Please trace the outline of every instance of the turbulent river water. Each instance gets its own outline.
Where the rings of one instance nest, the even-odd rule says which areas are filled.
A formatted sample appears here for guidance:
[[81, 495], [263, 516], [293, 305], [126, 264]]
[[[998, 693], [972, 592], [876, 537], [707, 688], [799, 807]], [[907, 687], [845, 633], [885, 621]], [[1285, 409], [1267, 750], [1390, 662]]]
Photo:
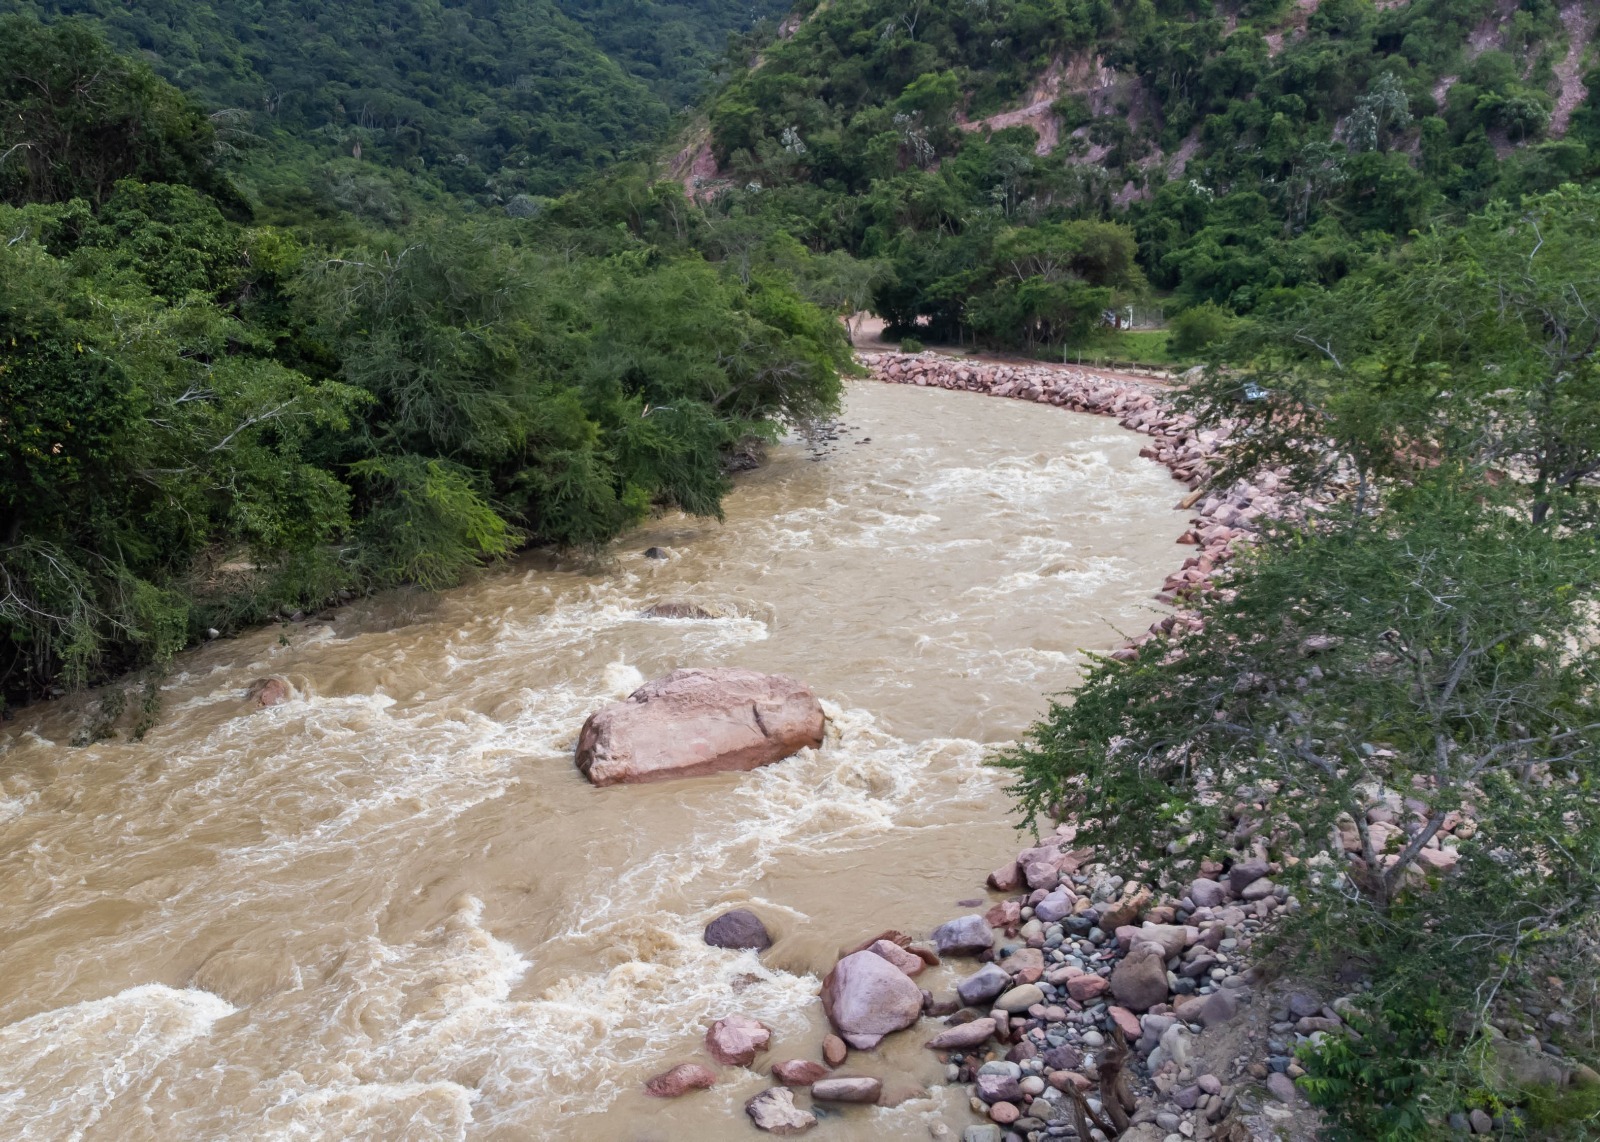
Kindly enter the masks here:
[[[1150, 623], [1151, 595], [1174, 560], [1176, 485], [1112, 422], [1019, 402], [857, 381], [848, 390], [842, 437], [820, 461], [799, 441], [777, 446], [767, 467], [740, 479], [722, 523], [671, 516], [627, 537], [606, 560], [582, 565], [533, 556], [437, 597], [402, 595], [347, 607], [331, 617], [216, 642], [183, 656], [165, 683], [163, 718], [143, 741], [69, 745], [95, 694], [24, 711], [0, 733], [0, 1137], [37, 1139], [750, 1139], [740, 1105], [766, 1083], [752, 1072], [727, 1072], [714, 1090], [664, 1105], [638, 1093], [645, 1076], [702, 1055], [703, 1027], [719, 1015], [749, 1013], [774, 1027], [774, 1057], [815, 1057], [824, 1030], [815, 991], [839, 949], [889, 926], [922, 934], [980, 891], [983, 874], [1019, 847], [998, 775], [981, 764], [990, 744], [1012, 738], [1074, 679], [1081, 654]], [[586, 714], [651, 677], [685, 665], [735, 665], [796, 675], [825, 697], [832, 723], [825, 747], [752, 773], [596, 791], [573, 768], [571, 746]], [[893, 1109], [857, 1108], [823, 1118], [814, 1139], [926, 1139], [930, 1120], [967, 1114], [915, 1030], [851, 1060], [851, 1070], [929, 1089]], [[777, 943], [761, 957], [705, 947], [700, 928], [721, 909], [748, 903], [767, 919]], [[269, 672], [291, 680], [293, 700], [262, 711], [242, 701], [247, 683]], [[712, 621], [645, 619], [641, 609], [666, 599], [698, 601], [727, 616]]]

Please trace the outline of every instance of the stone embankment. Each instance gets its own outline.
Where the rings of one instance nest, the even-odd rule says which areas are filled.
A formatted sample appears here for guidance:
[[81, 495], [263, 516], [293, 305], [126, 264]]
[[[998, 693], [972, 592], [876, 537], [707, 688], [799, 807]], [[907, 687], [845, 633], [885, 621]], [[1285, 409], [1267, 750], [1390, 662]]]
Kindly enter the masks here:
[[[1188, 596], [1211, 589], [1213, 573], [1233, 556], [1237, 545], [1254, 540], [1264, 518], [1291, 519], [1318, 508], [1291, 494], [1286, 485], [1287, 469], [1265, 470], [1223, 492], [1198, 490], [1211, 474], [1214, 460], [1230, 439], [1228, 429], [1199, 429], [1193, 418], [1169, 408], [1163, 388], [1071, 367], [970, 362], [929, 352], [920, 354], [870, 353], [860, 355], [873, 378], [885, 382], [969, 392], [1049, 404], [1075, 411], [1114, 417], [1122, 426], [1152, 438], [1140, 454], [1165, 466], [1192, 491], [1178, 506], [1193, 513], [1177, 542], [1195, 549], [1164, 582], [1158, 600], [1181, 604]], [[1162, 618], [1135, 641], [1171, 632], [1182, 624], [1198, 628], [1199, 619], [1176, 613]], [[1131, 645], [1114, 650], [1113, 657], [1132, 658]]]

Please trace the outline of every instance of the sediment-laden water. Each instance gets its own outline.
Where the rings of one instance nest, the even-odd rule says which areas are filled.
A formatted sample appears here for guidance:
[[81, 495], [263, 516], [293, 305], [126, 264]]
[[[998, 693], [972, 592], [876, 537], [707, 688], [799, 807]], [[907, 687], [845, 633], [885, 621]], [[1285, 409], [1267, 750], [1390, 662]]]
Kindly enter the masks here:
[[[703, 1027], [721, 1014], [748, 1013], [775, 1027], [775, 1058], [815, 1054], [824, 1030], [814, 992], [837, 950], [889, 926], [923, 935], [1018, 847], [999, 776], [981, 765], [988, 744], [1009, 739], [1074, 679], [1081, 648], [1101, 648], [1150, 623], [1151, 594], [1175, 559], [1177, 485], [1136, 454], [1142, 439], [1105, 420], [964, 394], [857, 383], [849, 387], [843, 436], [825, 460], [789, 442], [729, 497], [726, 521], [658, 520], [594, 565], [532, 557], [440, 596], [400, 595], [347, 608], [330, 619], [264, 630], [185, 654], [166, 683], [163, 720], [143, 741], [70, 747], [94, 694], [23, 712], [0, 731], [0, 1137], [112, 1139], [749, 1139], [740, 1105], [766, 1081], [730, 1070], [714, 1090], [665, 1105], [637, 1093], [645, 1076], [701, 1055]], [[752, 773], [595, 791], [574, 770], [570, 749], [585, 716], [648, 678], [687, 665], [735, 665], [799, 676], [827, 700], [833, 724], [825, 748]], [[812, 1138], [926, 1138], [929, 1120], [965, 1115], [914, 1030], [850, 1066], [926, 1092], [894, 1109], [855, 1108], [824, 1118]], [[706, 948], [700, 928], [734, 904], [756, 907], [778, 939], [764, 956]], [[294, 700], [251, 711], [242, 691], [266, 673], [290, 679]], [[681, 598], [726, 615], [713, 621], [642, 618], [650, 603]]]

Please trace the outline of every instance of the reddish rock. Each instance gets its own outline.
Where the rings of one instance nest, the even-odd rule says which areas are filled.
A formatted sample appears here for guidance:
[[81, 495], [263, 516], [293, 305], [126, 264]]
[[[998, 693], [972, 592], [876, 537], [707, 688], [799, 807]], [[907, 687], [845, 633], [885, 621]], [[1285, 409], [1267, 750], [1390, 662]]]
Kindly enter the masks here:
[[989, 909], [984, 918], [992, 928], [1006, 928], [1019, 924], [1021, 904], [1017, 900], [998, 902]]
[[944, 1030], [926, 1042], [925, 1047], [936, 1050], [959, 1050], [978, 1046], [994, 1035], [996, 1030], [996, 1021], [992, 1018], [982, 1018]]
[[988, 1108], [989, 1117], [995, 1122], [1001, 1125], [1009, 1125], [1017, 1121], [1021, 1116], [1021, 1111], [1015, 1104], [1008, 1102], [996, 1102]]
[[1141, 889], [1132, 896], [1125, 896], [1115, 902], [1099, 906], [1100, 926], [1102, 930], [1113, 931], [1118, 927], [1135, 922], [1150, 905], [1153, 900], [1153, 894], [1147, 889]]
[[805, 1087], [830, 1074], [830, 1068], [812, 1060], [791, 1059], [781, 1061], [772, 1067], [772, 1076], [785, 1086], [796, 1087]]
[[1115, 1005], [1110, 1005], [1107, 1011], [1112, 1020], [1123, 1032], [1125, 1036], [1130, 1042], [1140, 1037], [1143, 1032], [1139, 1018], [1127, 1008]]
[[1106, 977], [1094, 974], [1083, 974], [1067, 979], [1067, 990], [1070, 997], [1080, 1003], [1087, 1004], [1099, 998], [1109, 989], [1110, 983]]
[[1064, 1070], [1050, 1072], [1047, 1080], [1049, 1084], [1059, 1090], [1066, 1091], [1070, 1085], [1080, 1091], [1086, 1091], [1093, 1085], [1087, 1077], [1074, 1071]]
[[909, 1027], [920, 1017], [923, 1004], [922, 992], [905, 973], [880, 956], [867, 950], [846, 957], [838, 962], [823, 981], [821, 994], [824, 1011], [832, 1024], [849, 1044], [860, 1049], [871, 1049], [879, 1043], [884, 1035]]
[[988, 886], [996, 891], [1009, 893], [1017, 890], [1022, 883], [1022, 873], [1019, 865], [1014, 861], [990, 873], [987, 879]]
[[881, 1079], [871, 1077], [836, 1077], [818, 1080], [811, 1088], [813, 1098], [820, 1101], [872, 1104], [878, 1102], [882, 1089]]
[[694, 1090], [707, 1089], [714, 1085], [715, 1079], [714, 1073], [702, 1064], [684, 1063], [647, 1080], [644, 1087], [646, 1095], [662, 1098], [675, 1098]]
[[909, 976], [914, 976], [920, 973], [927, 965], [921, 957], [890, 941], [881, 939], [876, 941], [866, 950], [881, 957]]
[[722, 1065], [748, 1067], [759, 1052], [766, 1049], [771, 1039], [771, 1030], [753, 1018], [735, 1015], [718, 1020], [711, 1025], [706, 1034], [706, 1045], [713, 1058]]
[[823, 1039], [822, 1050], [824, 1059], [830, 1067], [837, 1067], [845, 1061], [848, 1051], [846, 1043], [836, 1035], [830, 1034]]
[[825, 716], [813, 692], [792, 678], [736, 669], [678, 670], [637, 690], [624, 701], [613, 703], [591, 715], [580, 732], [575, 757], [578, 768], [597, 786], [666, 779], [756, 768], [822, 744]]
[[275, 676], [254, 680], [246, 689], [245, 700], [260, 708], [271, 707], [289, 701], [292, 696], [292, 690], [286, 679]]

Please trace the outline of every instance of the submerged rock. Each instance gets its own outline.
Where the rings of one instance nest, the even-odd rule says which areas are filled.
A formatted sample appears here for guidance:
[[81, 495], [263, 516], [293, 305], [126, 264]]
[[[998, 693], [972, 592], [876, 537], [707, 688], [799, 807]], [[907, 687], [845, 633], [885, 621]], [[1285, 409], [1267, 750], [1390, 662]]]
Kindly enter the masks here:
[[710, 1069], [701, 1064], [685, 1062], [647, 1080], [644, 1087], [646, 1095], [663, 1098], [676, 1098], [694, 1090], [708, 1089], [714, 1084], [716, 1078]]
[[678, 600], [666, 600], [654, 604], [644, 610], [643, 615], [650, 618], [708, 620], [724, 617], [721, 613], [712, 608], [688, 601]]
[[575, 755], [576, 765], [593, 784], [599, 786], [748, 770], [786, 758], [801, 749], [821, 746], [826, 718], [814, 693], [793, 678], [737, 669], [684, 669], [644, 685], [623, 701], [612, 703], [590, 716], [580, 732]]
[[286, 679], [275, 676], [254, 680], [248, 686], [245, 695], [246, 701], [259, 708], [272, 707], [288, 701], [292, 696], [292, 690]]

